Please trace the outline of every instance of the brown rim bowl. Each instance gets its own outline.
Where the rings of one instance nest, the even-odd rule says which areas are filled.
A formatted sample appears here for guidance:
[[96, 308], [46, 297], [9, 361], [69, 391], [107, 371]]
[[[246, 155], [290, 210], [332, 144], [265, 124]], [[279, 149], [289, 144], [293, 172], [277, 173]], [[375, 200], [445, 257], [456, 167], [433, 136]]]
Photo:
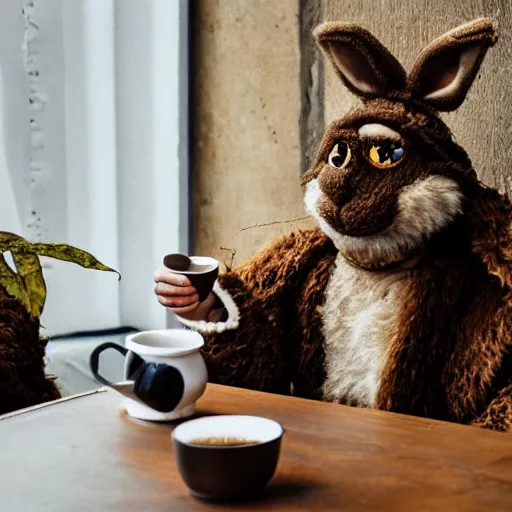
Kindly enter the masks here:
[[[171, 435], [174, 452], [180, 474], [193, 496], [204, 499], [217, 500], [239, 500], [254, 497], [261, 493], [273, 477], [279, 460], [281, 441], [284, 431], [280, 424], [273, 420], [257, 416], [220, 415], [199, 418], [184, 422], [175, 429]], [[207, 438], [235, 438], [249, 441], [253, 443], [233, 446], [204, 445], [194, 444], [198, 440], [203, 440]]]

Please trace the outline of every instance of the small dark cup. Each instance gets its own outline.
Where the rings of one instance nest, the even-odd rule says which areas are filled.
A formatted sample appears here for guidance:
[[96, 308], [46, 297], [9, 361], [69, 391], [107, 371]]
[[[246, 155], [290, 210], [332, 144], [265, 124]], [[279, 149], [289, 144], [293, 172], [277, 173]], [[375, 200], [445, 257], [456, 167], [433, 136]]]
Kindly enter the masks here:
[[195, 256], [190, 257], [191, 264], [188, 269], [178, 268], [173, 268], [169, 262], [172, 261], [171, 258], [164, 260], [164, 264], [175, 273], [184, 275], [188, 277], [192, 284], [196, 288], [200, 302], [204, 301], [212, 290], [219, 273], [219, 261], [211, 257]]
[[[283, 431], [280, 424], [270, 419], [253, 416], [220, 415], [200, 418], [185, 422], [174, 430], [171, 437], [179, 471], [185, 483], [194, 497], [211, 500], [240, 500], [255, 497], [263, 491], [273, 476], [278, 462]], [[230, 446], [220, 444], [212, 445], [195, 443], [218, 439], [244, 440], [253, 443]]]

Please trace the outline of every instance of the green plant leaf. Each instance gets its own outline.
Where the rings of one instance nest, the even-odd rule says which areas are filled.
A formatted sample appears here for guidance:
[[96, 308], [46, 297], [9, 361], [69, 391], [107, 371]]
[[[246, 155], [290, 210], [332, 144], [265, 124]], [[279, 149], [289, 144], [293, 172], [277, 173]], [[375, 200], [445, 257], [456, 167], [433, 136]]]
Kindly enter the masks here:
[[7, 263], [3, 254], [0, 253], [0, 282], [2, 287], [7, 293], [9, 295], [21, 301], [28, 311], [30, 312], [30, 301], [23, 282], [21, 278]]
[[[12, 241], [19, 240], [23, 241], [27, 243], [24, 238], [20, 236], [13, 233], [7, 232], [0, 232], [0, 245], [7, 243]], [[1, 249], [0, 250], [1, 252], [5, 252], [5, 250]]]
[[36, 254], [26, 253], [15, 253], [13, 255], [13, 259], [17, 269], [18, 275], [21, 280], [26, 292], [30, 306], [29, 312], [36, 317], [40, 316], [44, 307], [46, 296], [46, 285], [44, 279], [40, 260]]
[[[46, 287], [40, 261], [38, 255], [49, 257], [77, 264], [85, 268], [117, 273], [121, 280], [119, 272], [106, 266], [89, 253], [66, 244], [30, 243], [20, 236], [10, 232], [0, 232], [0, 293], [5, 293], [16, 298], [22, 302], [29, 313], [36, 317], [41, 315], [46, 299]], [[11, 252], [17, 271], [16, 273], [6, 262], [3, 253], [7, 251]]]
[[86, 268], [117, 273], [120, 281], [121, 277], [118, 271], [106, 266], [89, 253], [80, 249], [64, 244], [54, 244], [34, 243], [30, 245], [30, 252], [37, 253], [38, 255], [50, 257], [57, 259], [74, 263]]
[[0, 232], [0, 254], [9, 251], [13, 252], [20, 250], [30, 250], [30, 243], [20, 236], [12, 233], [4, 232]]
[[118, 271], [103, 264], [91, 254], [85, 251], [66, 244], [36, 243], [27, 242], [23, 237], [9, 232], [0, 232], [0, 252], [10, 251], [14, 254], [25, 253], [37, 254], [77, 264], [85, 268], [113, 272], [117, 273], [120, 281], [121, 277]]

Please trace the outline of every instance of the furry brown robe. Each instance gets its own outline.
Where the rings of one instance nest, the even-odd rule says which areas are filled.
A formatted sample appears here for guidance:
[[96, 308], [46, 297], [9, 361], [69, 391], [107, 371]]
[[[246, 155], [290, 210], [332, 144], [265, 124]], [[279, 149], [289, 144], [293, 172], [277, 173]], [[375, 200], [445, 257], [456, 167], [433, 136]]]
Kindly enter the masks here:
[[436, 111], [454, 110], [462, 103], [476, 75], [488, 48], [497, 41], [492, 21], [480, 18], [437, 39], [422, 52], [408, 77], [400, 64], [371, 34], [357, 26], [339, 23], [322, 24], [315, 33], [318, 43], [327, 54], [344, 84], [365, 101], [362, 108], [333, 123], [327, 130], [314, 165], [304, 177], [306, 207], [321, 228], [282, 237], [235, 270], [220, 276], [214, 290], [224, 307], [224, 321], [180, 321], [206, 334], [205, 356], [213, 382], [477, 425], [503, 431], [512, 430], [512, 207], [508, 199], [479, 183], [466, 152], [457, 145]]

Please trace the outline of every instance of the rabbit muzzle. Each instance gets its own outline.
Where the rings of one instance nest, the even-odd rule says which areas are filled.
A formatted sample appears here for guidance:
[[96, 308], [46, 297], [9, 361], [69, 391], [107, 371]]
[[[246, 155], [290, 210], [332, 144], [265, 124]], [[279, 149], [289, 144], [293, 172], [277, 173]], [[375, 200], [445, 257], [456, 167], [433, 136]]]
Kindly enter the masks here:
[[[391, 212], [384, 211], [383, 215], [387, 220], [380, 224], [387, 226], [377, 232], [372, 232], [371, 222], [364, 223], [364, 210], [359, 212], [363, 217], [363, 223], [355, 217], [354, 230], [350, 232], [350, 226], [343, 214], [350, 202], [340, 209], [336, 208], [329, 197], [322, 191], [318, 179], [313, 179], [306, 184], [305, 201], [307, 211], [318, 223], [323, 232], [329, 236], [339, 251], [351, 261], [368, 268], [383, 267], [390, 264], [406, 260], [421, 250], [422, 245], [434, 234], [448, 226], [456, 216], [462, 212], [462, 193], [457, 182], [447, 176], [431, 175], [399, 190], [395, 204], [388, 202], [388, 208]], [[349, 211], [357, 213], [353, 206]]]

